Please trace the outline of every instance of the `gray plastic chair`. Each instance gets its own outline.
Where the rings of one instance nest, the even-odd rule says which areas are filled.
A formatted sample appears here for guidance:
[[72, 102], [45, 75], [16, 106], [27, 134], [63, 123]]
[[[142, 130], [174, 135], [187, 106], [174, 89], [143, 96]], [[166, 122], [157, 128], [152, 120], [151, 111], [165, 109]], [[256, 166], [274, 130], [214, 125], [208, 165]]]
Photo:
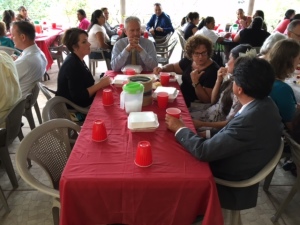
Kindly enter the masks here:
[[10, 210], [5, 196], [2, 190], [1, 185], [0, 188], [0, 200], [2, 203], [7, 213], [11, 211]]
[[15, 54], [20, 55], [21, 53], [21, 51], [17, 50], [17, 49], [4, 46], [0, 46], [0, 50], [2, 50], [6, 52], [6, 53], [10, 55]]
[[62, 35], [58, 35], [56, 39], [48, 49], [53, 59], [53, 60], [57, 60], [58, 67], [60, 70], [61, 64], [62, 64], [64, 60], [63, 57], [63, 53], [65, 49], [65, 48], [62, 42]]
[[50, 93], [50, 92], [54, 94], [55, 94], [55, 91], [52, 90], [40, 82], [37, 83], [39, 87], [41, 92], [44, 94], [47, 99], [48, 100], [52, 98], [51, 94]]
[[95, 53], [99, 53], [103, 56], [102, 57], [101, 59], [91, 59], [89, 54], [89, 68], [93, 76], [94, 75], [95, 75], [96, 66], [98, 61], [105, 61], [107, 68], [107, 70], [112, 70], [111, 66], [110, 64], [111, 60], [105, 57], [104, 52], [104, 51], [108, 51], [109, 50], [97, 49], [93, 49], [92, 48], [91, 53], [93, 52]]
[[[56, 96], [47, 101], [42, 113], [43, 121], [47, 121], [58, 118], [64, 118], [70, 120], [71, 120], [70, 112], [77, 111], [87, 115], [89, 108], [84, 108], [79, 106], [67, 99], [63, 97], [59, 96]], [[71, 109], [71, 110], [67, 108], [67, 104], [68, 105], [74, 108], [74, 110]]]
[[21, 123], [22, 115], [24, 111], [25, 103], [25, 99], [21, 99], [16, 102], [16, 103], [8, 112], [5, 118], [2, 118], [4, 119], [0, 121], [1, 124], [4, 120], [6, 124], [6, 128], [0, 128], [0, 159], [7, 173], [13, 187], [16, 188], [18, 187], [18, 183], [11, 159], [9, 154], [8, 147], [14, 140], [18, 135], [21, 141], [22, 137], [23, 139], [23, 134], [21, 128]]
[[[62, 173], [72, 149], [70, 144], [72, 140], [69, 136], [69, 130], [71, 129], [74, 133], [78, 133], [81, 127], [66, 119], [54, 119], [46, 122], [37, 127], [28, 134], [22, 141], [16, 154], [16, 165], [18, 172], [23, 180], [32, 187], [43, 193], [44, 193], [53, 197], [53, 202], [52, 211], [54, 223], [55, 225], [59, 225], [59, 210], [60, 206], [59, 183]], [[36, 179], [27, 168], [26, 159], [28, 158], [37, 164], [45, 171], [51, 183], [50, 186]]]
[[162, 51], [157, 51], [157, 55], [165, 55], [165, 57], [159, 56], [157, 56], [157, 59], [158, 63], [162, 64], [163, 65], [169, 64], [169, 60], [178, 41], [177, 39], [173, 39], [171, 43], [165, 48], [168, 50]]
[[32, 112], [32, 108], [33, 106], [35, 110], [40, 124], [42, 123], [42, 120], [40, 111], [37, 100], [38, 96], [40, 90], [38, 84], [36, 83], [31, 93], [26, 96], [26, 98], [25, 111], [23, 115], [26, 117], [29, 123], [31, 130], [35, 128], [35, 124]]
[[184, 56], [185, 50], [185, 48], [187, 41], [185, 40], [183, 35], [182, 34], [182, 30], [178, 29], [177, 28], [177, 32], [179, 39], [182, 50], [181, 55], [181, 60]]
[[[216, 183], [224, 186], [236, 188], [241, 188], [248, 187], [254, 185], [258, 183], [262, 180], [270, 173], [271, 173], [278, 163], [281, 157], [283, 151], [284, 143], [283, 139], [281, 139], [281, 141], [280, 146], [275, 155], [269, 162], [269, 163], [264, 166], [265, 167], [255, 175], [252, 177], [246, 180], [238, 181], [229, 181], [218, 178], [215, 178]], [[230, 210], [231, 216], [230, 221], [230, 225], [237, 225], [241, 224], [240, 210]]]
[[275, 214], [271, 219], [272, 222], [277, 222], [279, 218], [282, 213], [286, 208], [289, 203], [293, 198], [297, 192], [298, 191], [300, 191], [300, 144], [299, 144], [285, 131], [284, 130], [284, 134], [286, 142], [288, 143], [291, 148], [292, 157], [293, 161], [296, 165], [297, 169], [297, 177], [295, 182], [293, 186], [285, 200], [284, 200]]

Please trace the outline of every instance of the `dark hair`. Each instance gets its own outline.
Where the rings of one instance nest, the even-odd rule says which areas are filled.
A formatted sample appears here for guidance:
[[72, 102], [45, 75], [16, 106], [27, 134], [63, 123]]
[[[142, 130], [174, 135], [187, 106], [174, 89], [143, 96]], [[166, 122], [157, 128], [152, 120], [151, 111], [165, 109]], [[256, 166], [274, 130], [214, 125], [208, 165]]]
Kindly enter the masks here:
[[[219, 93], [223, 92], [223, 96], [221, 100], [222, 106], [221, 110], [224, 115], [228, 115], [231, 109], [233, 103], [232, 94], [232, 83], [233, 79], [232, 78], [228, 80], [224, 82], [223, 82], [220, 88], [220, 92]], [[247, 51], [252, 49], [252, 46], [248, 44], [240, 44], [232, 49], [230, 53], [232, 54], [232, 56], [235, 60], [239, 57], [239, 53], [246, 53]]]
[[239, 57], [235, 63], [235, 67], [233, 71], [234, 83], [235, 81], [236, 85], [242, 88], [244, 93], [248, 96], [257, 99], [262, 99], [268, 96], [272, 89], [273, 84], [275, 79], [274, 71], [272, 67], [266, 60], [254, 57]]
[[201, 35], [194, 35], [189, 38], [186, 44], [185, 51], [186, 51], [186, 55], [190, 60], [192, 57], [193, 52], [194, 54], [195, 49], [201, 45], [203, 45], [206, 47], [208, 56], [211, 57], [213, 53], [213, 46], [211, 40]]
[[23, 6], [20, 6], [18, 9], [19, 13], [22, 9], [27, 9]]
[[300, 26], [300, 19], [296, 19], [294, 20], [288, 24], [287, 29], [289, 31], [293, 31], [299, 24]]
[[294, 13], [295, 15], [295, 10], [291, 9], [288, 9], [285, 14], [284, 20], [285, 19], [290, 19], [290, 18]]
[[74, 51], [73, 46], [78, 46], [79, 38], [80, 34], [86, 34], [84, 35], [88, 36], [88, 33], [85, 31], [81, 29], [77, 28], [71, 28], [67, 30], [66, 30], [63, 37], [62, 42], [68, 49], [71, 53], [72, 52]]
[[186, 16], [182, 18], [181, 21], [180, 25], [183, 26], [187, 21], [187, 17]]
[[261, 17], [264, 21], [264, 12], [261, 10], [256, 10], [255, 15]]
[[80, 9], [76, 11], [85, 18], [86, 18], [86, 14], [84, 10], [83, 9]]
[[291, 23], [293, 20], [299, 20], [300, 18], [300, 14], [295, 14], [295, 15], [291, 20], [290, 18]]
[[161, 7], [161, 4], [159, 3], [155, 3], [154, 6], [159, 7]]
[[206, 18], [202, 20], [198, 26], [198, 30], [202, 29], [202, 28], [213, 21], [214, 21], [214, 17], [211, 17], [210, 16], [206, 17]]
[[251, 27], [253, 29], [261, 30], [262, 28], [263, 23], [263, 19], [260, 17], [258, 16], [254, 18], [252, 22]]
[[103, 7], [100, 9], [103, 13], [106, 9], [107, 10], [109, 9], [106, 7]]
[[0, 21], [0, 37], [7, 35], [6, 34], [6, 26], [4, 22]]
[[267, 58], [274, 69], [276, 78], [283, 79], [287, 78], [294, 70], [294, 61], [297, 56], [299, 56], [300, 52], [300, 47], [299, 43], [295, 40], [289, 38], [287, 39], [281, 40], [276, 43], [275, 44], [270, 50], [267, 54]]
[[294, 117], [292, 121], [292, 128], [290, 132], [293, 139], [299, 144], [300, 144], [300, 111], [298, 110], [296, 110]]
[[199, 18], [199, 13], [195, 12], [192, 12], [188, 14], [188, 18], [190, 19], [190, 22], [192, 22], [192, 20]]
[[91, 19], [90, 23], [91, 22], [87, 32], [91, 31], [89, 30], [94, 26], [92, 25], [98, 24], [98, 20], [97, 19], [101, 16], [103, 15], [103, 11], [99, 10], [95, 10], [92, 14]]
[[35, 27], [30, 22], [24, 21], [15, 21], [13, 24], [13, 26], [17, 26], [19, 28], [17, 29], [19, 34], [23, 34], [27, 36], [31, 41], [34, 41], [35, 39]]
[[15, 13], [11, 10], [5, 10], [3, 13], [3, 22], [4, 22], [6, 26], [6, 30], [8, 31], [10, 30], [10, 26], [14, 17], [15, 17]]

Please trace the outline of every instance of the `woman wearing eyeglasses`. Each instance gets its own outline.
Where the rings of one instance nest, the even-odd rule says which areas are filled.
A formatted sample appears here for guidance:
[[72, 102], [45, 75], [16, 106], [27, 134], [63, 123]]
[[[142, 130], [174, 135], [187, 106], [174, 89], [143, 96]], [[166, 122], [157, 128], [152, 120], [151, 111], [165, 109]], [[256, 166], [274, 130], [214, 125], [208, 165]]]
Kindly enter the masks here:
[[211, 58], [213, 52], [212, 43], [210, 40], [203, 36], [199, 35], [196, 35], [189, 38], [185, 48], [186, 56], [178, 62], [172, 64], [168, 64], [162, 67], [157, 67], [152, 71], [156, 74], [159, 74], [161, 72], [174, 72], [178, 74], [182, 74], [182, 79], [181, 90], [185, 100], [187, 107], [190, 107], [191, 103], [196, 101], [202, 103], [211, 103], [211, 97], [213, 88], [217, 78], [217, 72], [219, 67]]

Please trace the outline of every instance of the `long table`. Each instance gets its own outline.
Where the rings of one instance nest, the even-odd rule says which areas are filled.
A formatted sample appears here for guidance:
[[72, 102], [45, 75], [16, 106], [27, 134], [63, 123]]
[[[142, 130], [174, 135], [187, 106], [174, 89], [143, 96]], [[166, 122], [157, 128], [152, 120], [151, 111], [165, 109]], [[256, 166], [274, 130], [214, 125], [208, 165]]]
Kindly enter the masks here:
[[[189, 225], [194, 221], [197, 215], [204, 215], [202, 225], [224, 225], [223, 219], [215, 183], [208, 163], [198, 161], [187, 152], [183, 148], [174, 138], [174, 134], [167, 129], [165, 122], [165, 110], [158, 107], [156, 102], [149, 106], [143, 107], [141, 111], [152, 111], [158, 115], [159, 127], [153, 132], [131, 132], [127, 127], [127, 114], [119, 106], [120, 88], [113, 88], [114, 106], [102, 106], [102, 90], [98, 91], [92, 104], [75, 145], [61, 177], [60, 184], [61, 210], [61, 225], [104, 224], [120, 223], [134, 225]], [[152, 147], [153, 157], [153, 165], [147, 168], [140, 168], [134, 164], [137, 143], [143, 140], [149, 141]], [[103, 142], [95, 142], [91, 140], [93, 123], [97, 119], [104, 120], [109, 138]], [[182, 111], [182, 118], [188, 128], [195, 129], [181, 93], [177, 97], [173, 103], [169, 103], [169, 107], [179, 107]], [[174, 82], [170, 85], [179, 88], [178, 84]], [[113, 76], [117, 74], [110, 71], [109, 75]]]

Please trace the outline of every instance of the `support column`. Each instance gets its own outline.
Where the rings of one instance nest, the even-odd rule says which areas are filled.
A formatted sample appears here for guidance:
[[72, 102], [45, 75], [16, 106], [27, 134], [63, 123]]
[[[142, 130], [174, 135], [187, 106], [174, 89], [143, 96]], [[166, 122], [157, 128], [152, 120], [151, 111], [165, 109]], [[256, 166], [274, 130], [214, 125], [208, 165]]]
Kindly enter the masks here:
[[254, 6], [255, 2], [255, 0], [249, 0], [248, 8], [247, 15], [247, 16], [251, 16], [252, 18]]
[[121, 20], [120, 20], [123, 25], [125, 21], [126, 11], [126, 0], [120, 0], [120, 13], [121, 11], [120, 15], [121, 13], [120, 17], [121, 15]]

